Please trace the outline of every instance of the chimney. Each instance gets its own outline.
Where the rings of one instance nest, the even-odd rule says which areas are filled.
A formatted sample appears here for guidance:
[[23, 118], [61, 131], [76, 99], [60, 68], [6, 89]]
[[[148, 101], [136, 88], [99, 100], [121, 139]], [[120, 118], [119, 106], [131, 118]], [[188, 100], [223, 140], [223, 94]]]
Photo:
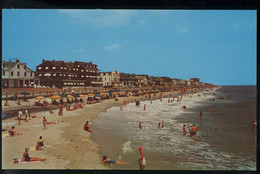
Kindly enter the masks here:
[[90, 64], [92, 64], [92, 61], [90, 61]]
[[45, 59], [42, 59], [42, 63], [45, 63]]
[[18, 62], [20, 62], [19, 59], [16, 58], [16, 62], [20, 63]]
[[52, 60], [53, 63], [55, 63], [55, 60]]

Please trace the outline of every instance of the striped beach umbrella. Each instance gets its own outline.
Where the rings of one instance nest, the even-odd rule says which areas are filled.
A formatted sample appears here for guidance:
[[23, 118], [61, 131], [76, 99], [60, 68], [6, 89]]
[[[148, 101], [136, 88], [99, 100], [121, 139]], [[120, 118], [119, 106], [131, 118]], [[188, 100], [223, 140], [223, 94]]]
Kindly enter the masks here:
[[95, 94], [88, 94], [89, 97], [91, 97], [95, 96]]

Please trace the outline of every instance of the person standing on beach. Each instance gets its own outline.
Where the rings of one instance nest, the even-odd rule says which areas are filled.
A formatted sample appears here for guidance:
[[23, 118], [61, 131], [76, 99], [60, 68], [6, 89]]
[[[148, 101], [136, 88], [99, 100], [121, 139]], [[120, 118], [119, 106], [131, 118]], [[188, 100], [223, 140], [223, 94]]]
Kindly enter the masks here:
[[140, 156], [141, 157], [136, 160], [136, 162], [137, 160], [140, 168], [140, 170], [144, 170], [146, 165], [146, 161], [144, 155], [144, 153], [141, 146], [139, 146], [138, 149], [140, 154], [139, 154]]
[[146, 109], [146, 104], [144, 104], [144, 112]]
[[58, 115], [61, 116], [63, 115], [63, 105], [61, 103], [59, 106], [60, 111], [59, 109]]
[[141, 122], [139, 122], [139, 129], [143, 128], [142, 127]]
[[18, 115], [19, 125], [23, 114], [21, 110], [18, 112]]
[[184, 124], [183, 126], [183, 136], [187, 135], [186, 134], [186, 128]]
[[45, 129], [47, 122], [47, 120], [44, 116], [43, 119], [43, 123], [44, 129]]
[[29, 116], [28, 109], [26, 109], [25, 112], [25, 121], [28, 121], [29, 118], [27, 117]]
[[158, 123], [158, 127], [160, 130], [161, 126], [161, 122]]
[[161, 123], [162, 128], [164, 128], [164, 121], [162, 121], [162, 125]]
[[191, 137], [195, 138], [196, 132], [197, 134], [197, 129], [194, 123], [191, 130]]

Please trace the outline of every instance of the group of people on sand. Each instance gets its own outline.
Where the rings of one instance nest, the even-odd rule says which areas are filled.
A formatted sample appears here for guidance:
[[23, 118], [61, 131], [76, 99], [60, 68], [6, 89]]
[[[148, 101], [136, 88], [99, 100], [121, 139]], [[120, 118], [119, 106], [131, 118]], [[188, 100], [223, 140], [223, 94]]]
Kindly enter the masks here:
[[[41, 161], [45, 161], [46, 159], [46, 158], [30, 157], [29, 154], [29, 149], [31, 148], [27, 147], [26, 147], [21, 160], [20, 162], [30, 162]], [[38, 141], [37, 142], [35, 149], [38, 150], [43, 150], [44, 146], [44, 145], [43, 141], [44, 142], [42, 138], [42, 136], [40, 136]], [[13, 163], [19, 163], [18, 159], [14, 159]]]
[[29, 122], [27, 121], [31, 119], [31, 115], [29, 113], [29, 109], [25, 109], [23, 114], [22, 110], [19, 111], [17, 116], [18, 120], [18, 124], [20, 124], [23, 116], [25, 116], [24, 121]]
[[[193, 125], [189, 124], [189, 125], [189, 133], [192, 138], [195, 138], [195, 136], [197, 132], [197, 128], [194, 123]], [[187, 132], [186, 130], [186, 126], [184, 124], [183, 127], [183, 135], [185, 136]]]

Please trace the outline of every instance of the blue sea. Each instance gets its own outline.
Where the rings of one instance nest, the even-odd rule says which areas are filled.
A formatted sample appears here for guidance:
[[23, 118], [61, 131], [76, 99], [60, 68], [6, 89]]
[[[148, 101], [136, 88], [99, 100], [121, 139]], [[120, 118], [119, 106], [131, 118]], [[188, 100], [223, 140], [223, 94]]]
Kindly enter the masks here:
[[[115, 107], [108, 109], [106, 113], [102, 113], [90, 124], [95, 132], [91, 137], [95, 142], [99, 144], [101, 149], [100, 156], [106, 155], [110, 158], [129, 163], [128, 165], [122, 165], [118, 164], [108, 165], [113, 169], [123, 169], [138, 170], [139, 168], [136, 159], [139, 158], [138, 146], [142, 146], [146, 160], [146, 169], [151, 170], [251, 170], [256, 170], [256, 127], [252, 125], [251, 120], [256, 118], [256, 86], [224, 86], [211, 90], [199, 91], [196, 93], [183, 95], [181, 101], [174, 100], [173, 102], [168, 103], [168, 99], [173, 100], [173, 96], [166, 96], [161, 101], [157, 98], [152, 100], [152, 104], [148, 101], [141, 101], [140, 107], [136, 106], [135, 103], [130, 103], [120, 111], [120, 107]], [[188, 133], [184, 137], [182, 128], [185, 123], [187, 132], [190, 124], [195, 124], [198, 131], [195, 139], [191, 138]], [[158, 122], [165, 121], [165, 127], [158, 129]], [[142, 122], [142, 130], [138, 126], [139, 122]], [[201, 119], [200, 116], [200, 110], [204, 111]], [[186, 105], [186, 110], [182, 110], [182, 105]], [[208, 111], [212, 106], [213, 112]], [[227, 98], [228, 95], [232, 95], [232, 98]], [[146, 109], [144, 112], [144, 104], [146, 104]], [[210, 100], [215, 97], [215, 101]]]

